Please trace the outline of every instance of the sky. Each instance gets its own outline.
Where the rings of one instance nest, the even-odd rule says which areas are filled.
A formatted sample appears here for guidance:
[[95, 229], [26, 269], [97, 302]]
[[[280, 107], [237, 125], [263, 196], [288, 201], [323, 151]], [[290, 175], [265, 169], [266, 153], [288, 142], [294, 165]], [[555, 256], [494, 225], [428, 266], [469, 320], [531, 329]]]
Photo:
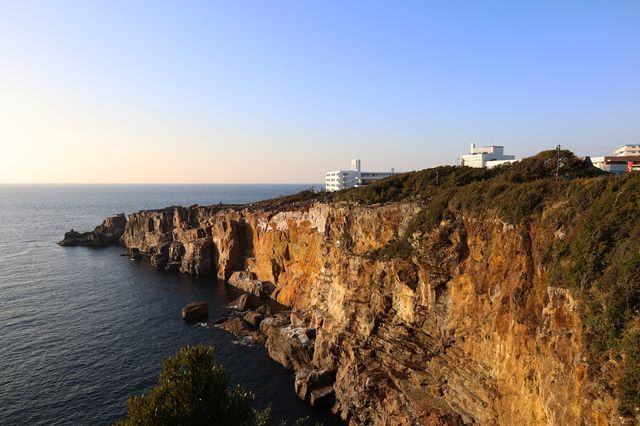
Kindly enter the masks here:
[[410, 171], [455, 162], [471, 143], [505, 145], [505, 152], [522, 158], [559, 144], [579, 155], [605, 155], [621, 144], [640, 143], [640, 1], [328, 1], [58, 1], [0, 0], [0, 183], [321, 183], [327, 170], [348, 169], [352, 158], [361, 158], [364, 171]]

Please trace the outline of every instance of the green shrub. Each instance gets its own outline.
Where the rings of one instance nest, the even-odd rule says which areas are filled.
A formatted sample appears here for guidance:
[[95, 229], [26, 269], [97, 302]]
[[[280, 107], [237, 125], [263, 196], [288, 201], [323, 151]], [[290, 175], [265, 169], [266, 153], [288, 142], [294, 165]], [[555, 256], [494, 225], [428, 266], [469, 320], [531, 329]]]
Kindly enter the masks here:
[[134, 396], [127, 401], [127, 417], [116, 424], [123, 426], [134, 425], [264, 425], [268, 420], [268, 411], [259, 412], [253, 409], [253, 395], [237, 387], [228, 390], [229, 381], [226, 371], [214, 361], [212, 348], [204, 346], [188, 346], [181, 349], [176, 355], [165, 360], [158, 384], [148, 395]]

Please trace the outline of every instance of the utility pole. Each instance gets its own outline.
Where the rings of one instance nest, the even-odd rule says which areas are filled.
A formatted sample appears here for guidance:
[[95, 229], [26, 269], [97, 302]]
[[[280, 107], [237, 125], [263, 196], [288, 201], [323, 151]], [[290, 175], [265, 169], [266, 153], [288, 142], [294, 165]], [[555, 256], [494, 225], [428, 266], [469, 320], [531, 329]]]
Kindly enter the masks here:
[[558, 144], [556, 148], [557, 152], [557, 161], [556, 176], [556, 180], [559, 180], [560, 161], [560, 150], [561, 146]]

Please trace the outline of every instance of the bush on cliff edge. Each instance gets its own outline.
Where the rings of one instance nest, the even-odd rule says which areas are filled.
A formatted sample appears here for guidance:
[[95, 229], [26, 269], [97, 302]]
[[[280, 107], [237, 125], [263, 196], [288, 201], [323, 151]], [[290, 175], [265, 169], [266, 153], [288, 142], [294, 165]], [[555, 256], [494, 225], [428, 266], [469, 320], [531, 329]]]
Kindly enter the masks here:
[[226, 371], [214, 361], [212, 348], [200, 345], [183, 347], [175, 356], [165, 359], [158, 385], [147, 395], [129, 397], [127, 404], [128, 411], [126, 419], [119, 421], [116, 425], [124, 426], [135, 425], [263, 425], [268, 422], [268, 411], [255, 411], [252, 405], [254, 396], [239, 387], [228, 389], [229, 381]]

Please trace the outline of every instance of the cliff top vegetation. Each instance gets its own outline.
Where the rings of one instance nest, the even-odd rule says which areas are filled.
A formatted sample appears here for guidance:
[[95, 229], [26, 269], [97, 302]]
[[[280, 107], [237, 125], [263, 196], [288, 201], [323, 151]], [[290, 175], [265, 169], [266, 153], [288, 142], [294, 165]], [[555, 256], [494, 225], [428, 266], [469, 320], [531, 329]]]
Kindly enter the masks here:
[[490, 185], [505, 189], [510, 185], [554, 178], [558, 170], [560, 178], [564, 180], [581, 177], [592, 177], [605, 174], [591, 164], [590, 161], [578, 158], [572, 152], [565, 150], [560, 151], [558, 168], [558, 153], [554, 150], [548, 150], [515, 163], [487, 169], [453, 166], [442, 166], [413, 172], [401, 173], [365, 186], [333, 192], [307, 190], [295, 194], [253, 204], [261, 208], [274, 208], [317, 201], [326, 202], [350, 202], [367, 205], [410, 200], [429, 200], [444, 192], [474, 184], [478, 185], [484, 182], [490, 182]]

